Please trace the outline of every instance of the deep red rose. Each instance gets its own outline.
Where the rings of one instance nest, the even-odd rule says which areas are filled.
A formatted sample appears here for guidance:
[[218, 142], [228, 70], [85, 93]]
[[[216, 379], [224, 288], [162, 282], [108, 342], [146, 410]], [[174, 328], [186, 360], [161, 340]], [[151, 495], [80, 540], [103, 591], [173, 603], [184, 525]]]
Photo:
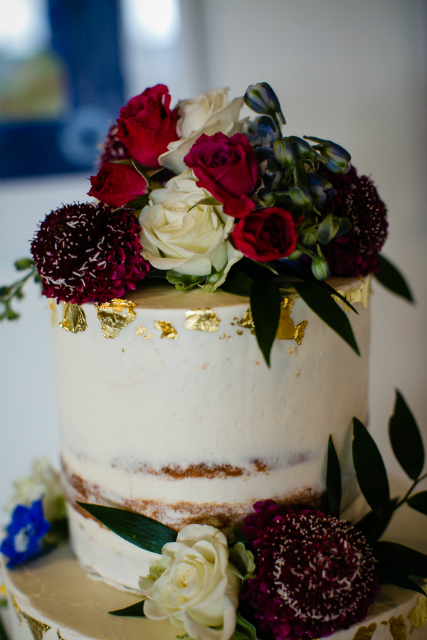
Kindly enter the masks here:
[[251, 213], [255, 207], [254, 202], [247, 196], [254, 192], [258, 178], [257, 158], [254, 151], [247, 138], [244, 134], [237, 133], [231, 137], [219, 132], [213, 136], [201, 135], [196, 141], [184, 159], [187, 166], [192, 168], [197, 178], [197, 185], [208, 190], [218, 201], [223, 202], [223, 212], [231, 216], [243, 218]]
[[178, 110], [170, 110], [171, 97], [166, 86], [159, 84], [154, 87], [146, 89], [143, 93], [131, 99], [125, 106], [120, 109], [120, 116], [117, 121], [118, 129], [116, 136], [124, 145], [129, 155], [143, 165], [150, 168], [159, 168], [158, 157], [166, 151], [169, 143], [178, 139], [176, 128], [178, 116]]
[[236, 247], [247, 257], [254, 260], [265, 262], [285, 257], [291, 254], [296, 249], [297, 237], [294, 219], [288, 211], [275, 207], [271, 207], [252, 214], [239, 221], [233, 229], [232, 236]]
[[90, 178], [92, 187], [88, 194], [104, 203], [114, 207], [119, 207], [124, 205], [139, 196], [147, 193], [147, 183], [141, 174], [132, 166], [119, 163], [106, 162], [102, 166], [97, 175]]

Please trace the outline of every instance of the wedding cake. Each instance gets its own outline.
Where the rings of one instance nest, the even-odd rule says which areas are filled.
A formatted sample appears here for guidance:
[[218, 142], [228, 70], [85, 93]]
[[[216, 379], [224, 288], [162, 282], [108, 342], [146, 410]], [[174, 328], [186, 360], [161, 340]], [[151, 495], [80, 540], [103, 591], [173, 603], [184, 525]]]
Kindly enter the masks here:
[[[268, 84], [251, 85], [244, 97], [228, 101], [227, 90], [215, 90], [171, 108], [171, 98], [165, 85], [154, 86], [127, 102], [104, 142], [98, 174], [91, 178], [93, 202], [61, 206], [41, 223], [32, 242], [33, 260], [16, 264], [37, 276], [50, 303], [62, 442], [61, 483], [67, 509], [71, 551], [63, 544], [51, 551], [63, 533], [63, 505], [54, 471], [39, 471], [19, 489], [2, 551], [6, 559], [5, 587], [11, 604], [9, 623], [13, 640], [89, 638], [192, 638], [196, 640], [252, 640], [265, 635], [292, 640], [333, 635], [338, 640], [423, 638], [424, 597], [406, 575], [414, 573], [415, 555], [403, 573], [406, 583], [388, 568], [390, 549], [378, 540], [398, 503], [390, 498], [384, 469], [372, 483], [371, 468], [379, 455], [367, 430], [371, 272], [389, 288], [411, 297], [398, 272], [379, 253], [387, 234], [386, 210], [370, 178], [358, 175], [346, 150], [329, 140], [283, 136], [284, 119], [278, 99]], [[373, 511], [353, 527], [348, 521], [360, 516], [356, 500], [362, 491]], [[401, 413], [410, 410], [398, 395], [394, 418], [399, 439]], [[417, 453], [408, 475], [418, 482], [424, 461]], [[238, 120], [243, 102], [259, 115], [255, 120]], [[409, 440], [419, 445], [416, 425]], [[425, 557], [413, 551], [422, 566]], [[379, 581], [397, 585], [380, 588]]]

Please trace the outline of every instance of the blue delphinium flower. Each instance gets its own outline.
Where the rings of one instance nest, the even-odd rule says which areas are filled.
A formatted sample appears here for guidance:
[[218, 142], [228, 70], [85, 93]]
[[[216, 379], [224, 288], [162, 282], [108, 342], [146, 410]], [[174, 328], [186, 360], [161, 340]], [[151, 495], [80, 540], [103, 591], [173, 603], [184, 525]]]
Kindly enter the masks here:
[[0, 551], [10, 559], [6, 566], [12, 568], [39, 554], [42, 550], [42, 539], [46, 535], [50, 528], [50, 524], [44, 517], [42, 504], [41, 500], [35, 500], [30, 507], [19, 505], [14, 509], [11, 522], [7, 528], [7, 536], [1, 544]]

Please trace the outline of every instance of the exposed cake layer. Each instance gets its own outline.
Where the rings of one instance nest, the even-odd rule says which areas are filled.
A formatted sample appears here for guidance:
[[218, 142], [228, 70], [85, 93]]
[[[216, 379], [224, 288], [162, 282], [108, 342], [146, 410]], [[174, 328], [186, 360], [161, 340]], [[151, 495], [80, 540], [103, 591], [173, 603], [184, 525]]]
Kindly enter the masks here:
[[[250, 326], [247, 299], [219, 292], [211, 295], [200, 292], [183, 293], [163, 287], [149, 287], [131, 297], [136, 306], [115, 316], [85, 304], [87, 330], [74, 334], [56, 324], [53, 330], [63, 447], [64, 486], [69, 502], [73, 546], [83, 563], [106, 578], [135, 589], [138, 576], [148, 571], [151, 555], [146, 553], [146, 566], [133, 567], [131, 545], [102, 529], [98, 523], [76, 511], [75, 500], [112, 505], [144, 513], [177, 529], [191, 522], [208, 523], [228, 529], [232, 522], [240, 522], [257, 500], [272, 498], [282, 502], [319, 502], [325, 488], [326, 444], [331, 433], [339, 453], [344, 475], [343, 508], [353, 500], [356, 490], [350, 455], [352, 417], [367, 420], [369, 312], [361, 302], [354, 303], [360, 315], [349, 315], [362, 355], [361, 359], [297, 297], [283, 309], [279, 335], [284, 337], [273, 344], [271, 370], [266, 366]], [[338, 284], [339, 290], [358, 289], [360, 280]], [[101, 319], [106, 333], [118, 333], [112, 340], [101, 333]]]

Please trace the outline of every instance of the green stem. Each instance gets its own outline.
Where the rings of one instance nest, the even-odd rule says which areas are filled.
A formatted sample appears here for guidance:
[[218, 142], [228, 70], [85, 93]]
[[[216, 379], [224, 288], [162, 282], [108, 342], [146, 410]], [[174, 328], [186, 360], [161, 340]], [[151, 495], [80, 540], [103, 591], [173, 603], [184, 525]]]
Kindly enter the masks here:
[[281, 125], [279, 121], [276, 113], [271, 113], [269, 114], [273, 121], [277, 131], [280, 139], [283, 139], [281, 128]]
[[421, 476], [416, 480], [413, 483], [404, 496], [396, 505], [394, 509], [394, 511], [407, 501], [413, 491], [419, 482], [421, 482], [423, 479], [427, 478], [427, 473], [422, 476]]
[[28, 274], [21, 279], [11, 285], [9, 294], [4, 297], [0, 297], [0, 301], [6, 304], [11, 301], [18, 291], [25, 283], [29, 279], [36, 274], [37, 271], [36, 266], [33, 266]]

